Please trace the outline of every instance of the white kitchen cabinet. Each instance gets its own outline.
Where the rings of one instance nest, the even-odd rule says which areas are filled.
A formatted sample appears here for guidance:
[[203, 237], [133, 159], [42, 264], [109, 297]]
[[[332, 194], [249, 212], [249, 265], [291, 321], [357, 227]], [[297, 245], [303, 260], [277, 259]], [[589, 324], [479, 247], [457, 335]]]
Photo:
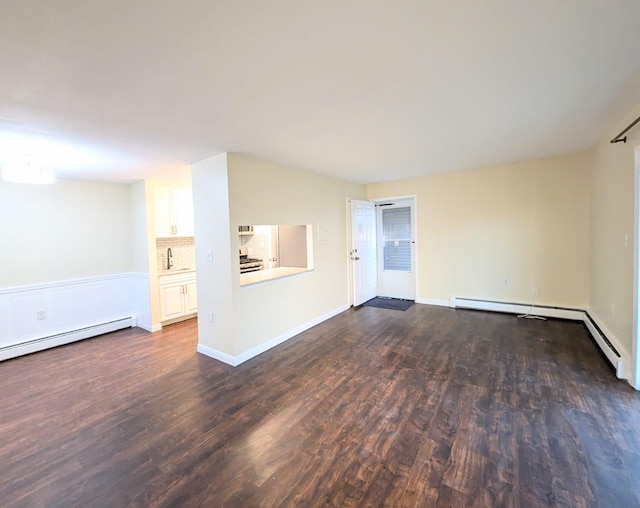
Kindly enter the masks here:
[[156, 187], [154, 192], [155, 198], [155, 227], [156, 237], [194, 236], [193, 204], [192, 193], [190, 189], [186, 189], [166, 187]]
[[184, 316], [185, 312], [184, 297], [184, 285], [161, 285], [160, 288], [161, 310], [161, 320], [164, 321]]
[[191, 316], [197, 312], [197, 287], [194, 272], [189, 274], [165, 275], [160, 277], [160, 293], [161, 315], [161, 321], [177, 321], [181, 318], [193, 317]]
[[195, 281], [185, 284], [184, 302], [185, 300], [185, 314], [189, 314], [197, 312], [198, 307], [197, 303], [197, 299], [196, 282]]

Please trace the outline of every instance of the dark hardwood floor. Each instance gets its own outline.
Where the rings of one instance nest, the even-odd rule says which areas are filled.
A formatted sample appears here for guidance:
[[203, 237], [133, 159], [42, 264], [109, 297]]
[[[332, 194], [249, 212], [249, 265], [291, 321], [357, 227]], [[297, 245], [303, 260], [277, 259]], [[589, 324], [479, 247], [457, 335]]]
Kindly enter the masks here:
[[616, 378], [579, 322], [517, 320], [514, 316], [415, 305], [405, 312], [368, 307], [347, 311], [235, 369], [196, 353], [196, 320], [173, 325], [154, 335], [130, 329], [1, 363], [0, 472], [0, 507], [189, 507], [264, 506], [517, 507], [558, 506], [640, 507], [640, 395]]

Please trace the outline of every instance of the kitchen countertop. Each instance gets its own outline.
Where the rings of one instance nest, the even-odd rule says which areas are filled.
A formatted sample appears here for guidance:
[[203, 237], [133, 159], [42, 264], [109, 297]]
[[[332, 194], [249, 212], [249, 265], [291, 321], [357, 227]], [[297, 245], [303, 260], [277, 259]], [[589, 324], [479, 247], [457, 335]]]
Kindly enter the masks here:
[[311, 271], [314, 269], [295, 267], [276, 267], [278, 268], [267, 269], [240, 274], [240, 285], [243, 286], [251, 285], [276, 279]]
[[172, 268], [168, 270], [163, 270], [158, 272], [159, 276], [169, 275], [188, 274], [193, 273], [195, 272], [195, 268], [183, 268], [175, 269], [177, 268]]

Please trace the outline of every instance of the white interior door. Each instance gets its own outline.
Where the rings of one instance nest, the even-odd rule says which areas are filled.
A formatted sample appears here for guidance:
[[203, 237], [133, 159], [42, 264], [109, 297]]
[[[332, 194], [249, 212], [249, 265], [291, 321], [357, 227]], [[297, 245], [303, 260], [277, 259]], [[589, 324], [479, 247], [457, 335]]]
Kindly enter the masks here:
[[416, 294], [415, 259], [415, 236], [414, 203], [413, 198], [408, 198], [379, 203], [377, 207], [378, 257], [377, 276], [379, 296], [415, 300]]
[[352, 243], [350, 255], [353, 277], [353, 305], [357, 306], [377, 296], [376, 234], [376, 216], [374, 203], [366, 201], [352, 200], [351, 204], [352, 226]]

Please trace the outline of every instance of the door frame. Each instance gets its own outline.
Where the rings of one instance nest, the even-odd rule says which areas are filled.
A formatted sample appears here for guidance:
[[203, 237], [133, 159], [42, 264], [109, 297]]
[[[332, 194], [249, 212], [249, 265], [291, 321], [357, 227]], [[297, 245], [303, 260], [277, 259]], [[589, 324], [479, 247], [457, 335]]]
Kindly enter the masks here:
[[640, 304], [640, 231], [640, 144], [634, 148], [634, 192], [635, 196], [634, 209], [634, 260], [633, 289], [633, 312], [632, 335], [632, 369], [630, 383], [636, 390], [640, 390], [640, 311], [638, 307]]
[[[414, 267], [413, 265], [414, 283], [414, 288], [415, 300], [417, 303], [419, 299], [418, 284], [419, 277], [418, 276], [419, 265], [418, 260], [419, 249], [418, 220], [418, 199], [416, 194], [409, 195], [398, 195], [389, 197], [369, 199], [376, 204], [394, 200], [406, 200], [411, 199], [413, 202], [411, 207], [412, 209], [412, 223], [413, 249], [414, 247], [413, 257]], [[378, 249], [381, 239], [378, 235], [376, 238], [376, 249]], [[377, 262], [377, 269], [379, 269], [379, 264], [382, 262], [379, 256]], [[376, 212], [376, 226], [378, 229], [378, 215]]]
[[354, 302], [353, 285], [353, 265], [350, 259], [350, 251], [352, 243], [353, 226], [352, 222], [352, 199], [357, 199], [355, 198], [347, 197], [346, 202], [346, 243], [345, 256], [347, 268], [347, 294], [349, 307], [352, 307]]

